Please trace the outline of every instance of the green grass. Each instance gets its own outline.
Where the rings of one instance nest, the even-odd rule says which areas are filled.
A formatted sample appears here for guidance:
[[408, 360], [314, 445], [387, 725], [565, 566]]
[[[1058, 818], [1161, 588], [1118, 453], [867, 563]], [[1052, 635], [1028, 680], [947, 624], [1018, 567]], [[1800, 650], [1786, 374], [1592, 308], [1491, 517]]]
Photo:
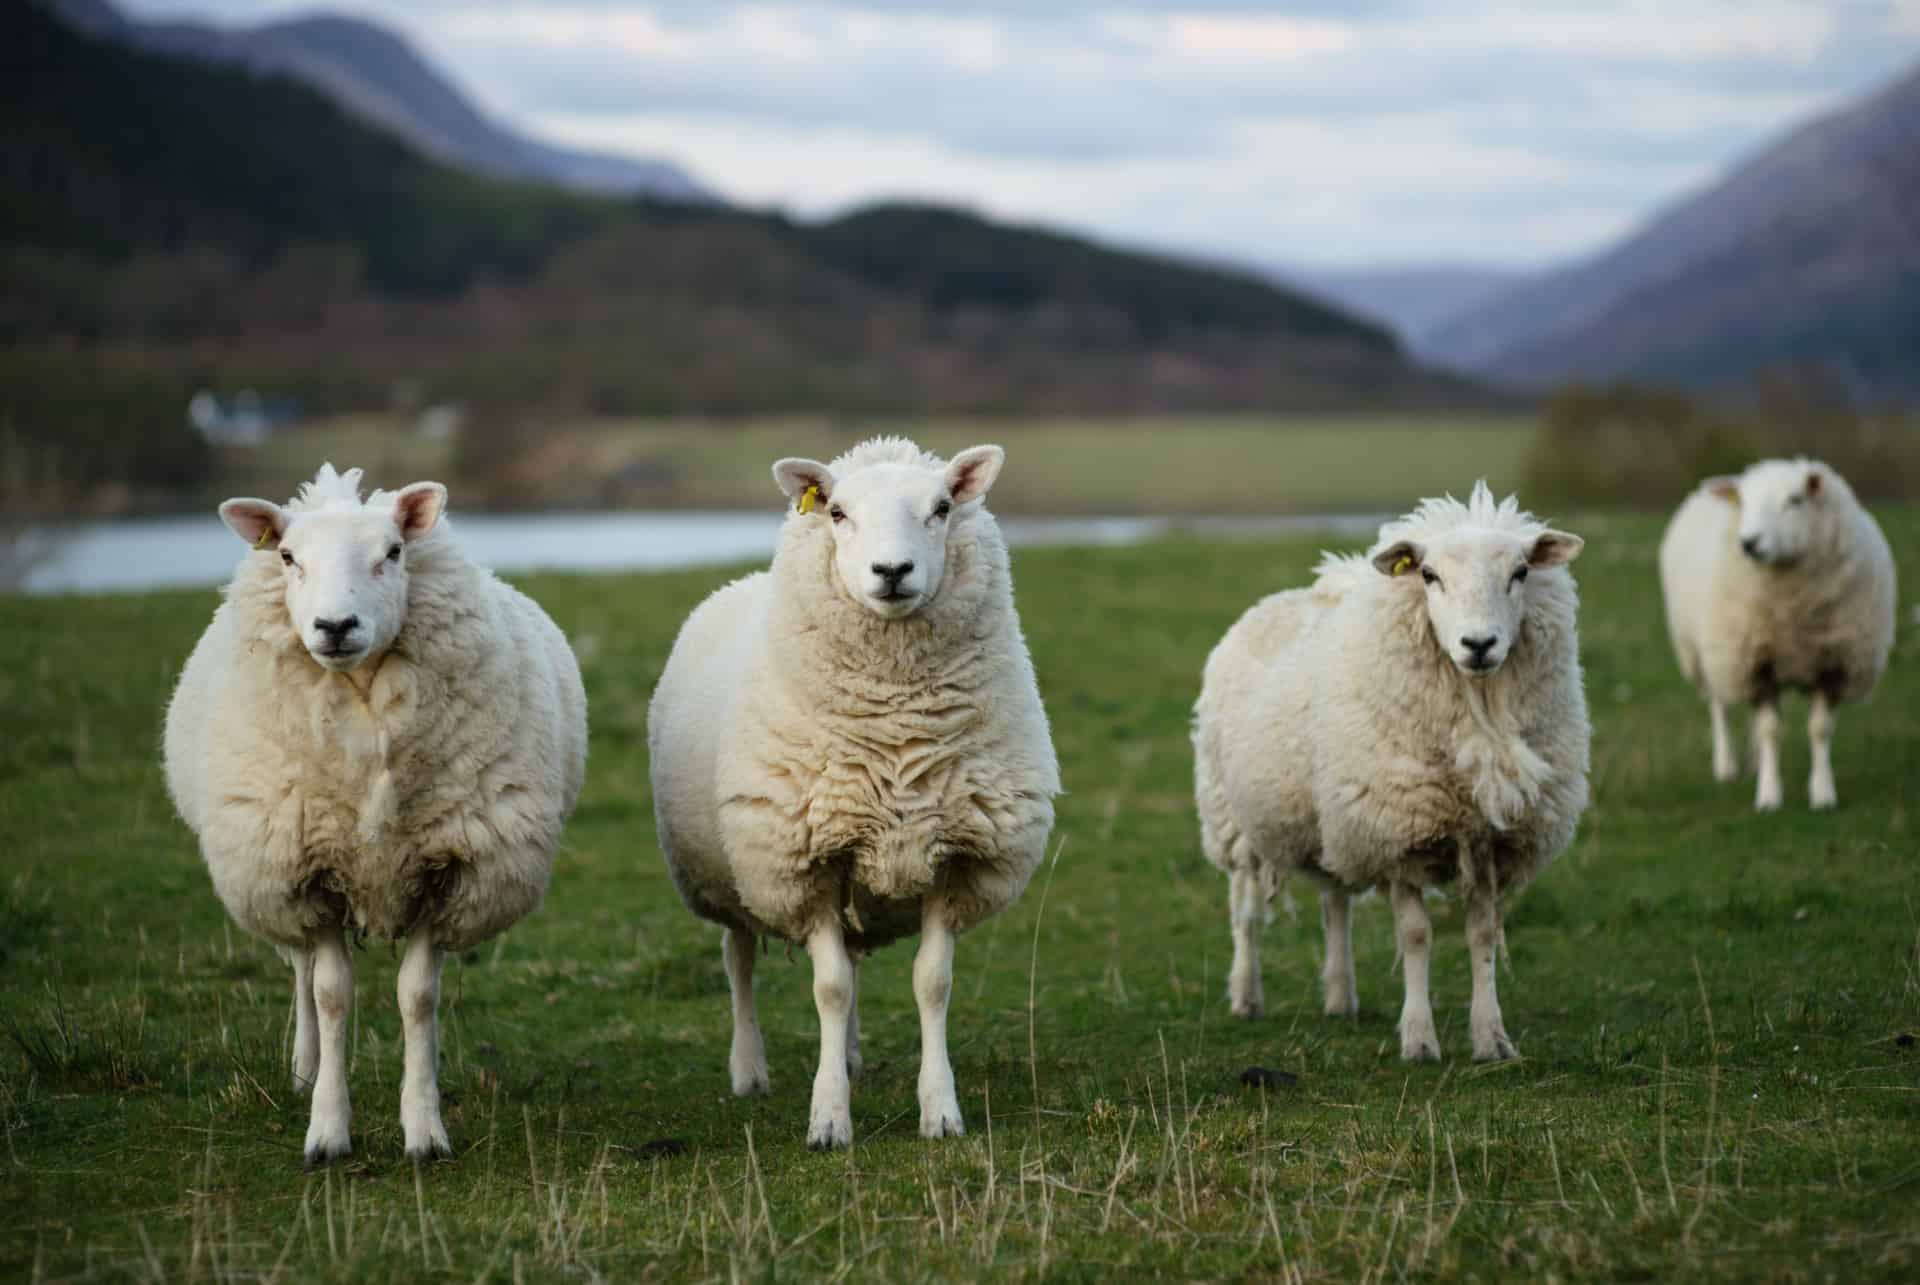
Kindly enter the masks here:
[[[909, 948], [875, 956], [861, 982], [868, 1073], [854, 1093], [855, 1149], [817, 1156], [802, 1145], [816, 1035], [807, 968], [775, 950], [759, 970], [774, 1095], [742, 1103], [727, 1092], [728, 1015], [717, 933], [683, 910], [661, 866], [649, 813], [644, 708], [679, 621], [723, 573], [529, 582], [581, 647], [594, 714], [592, 771], [545, 909], [448, 972], [442, 1076], [458, 1158], [415, 1173], [400, 1157], [395, 960], [384, 945], [361, 951], [352, 1068], [356, 1151], [351, 1163], [310, 1177], [299, 1168], [305, 1113], [286, 1088], [287, 972], [268, 950], [230, 931], [161, 785], [156, 735], [169, 683], [215, 601], [210, 593], [0, 603], [0, 1278], [420, 1280], [1046, 1277], [1310, 1280], [1516, 1278], [1913, 1280], [1920, 1263], [1920, 886], [1910, 788], [1920, 772], [1920, 664], [1910, 623], [1875, 704], [1843, 713], [1835, 755], [1843, 807], [1829, 816], [1805, 809], [1805, 740], [1790, 706], [1789, 807], [1772, 818], [1750, 812], [1750, 787], [1711, 783], [1706, 719], [1667, 656], [1653, 578], [1655, 521], [1578, 515], [1587, 682], [1595, 717], [1594, 804], [1573, 847], [1512, 909], [1502, 1001], [1524, 1061], [1480, 1068], [1466, 1060], [1467, 967], [1457, 905], [1437, 904], [1434, 985], [1445, 1063], [1404, 1067], [1393, 1028], [1399, 993], [1385, 906], [1371, 899], [1355, 915], [1362, 1016], [1348, 1024], [1317, 1013], [1318, 916], [1279, 917], [1265, 937], [1269, 1018], [1246, 1024], [1227, 1017], [1225, 884], [1197, 851], [1186, 724], [1206, 649], [1256, 595], [1303, 578], [1316, 543], [1164, 543], [1132, 550], [1020, 553], [1020, 597], [1070, 792], [1059, 805], [1059, 858], [1018, 905], [960, 942], [950, 1037], [969, 1136], [932, 1145], [918, 1138]], [[1920, 509], [1888, 514], [1897, 557], [1920, 566]], [[1261, 1094], [1237, 1082], [1253, 1063], [1293, 1072], [1298, 1086]], [[659, 1138], [684, 1140], [684, 1155], [648, 1154]]]
[[[1478, 476], [1508, 490], [1519, 484], [1539, 428], [1533, 418], [1513, 415], [1332, 414], [1313, 416], [1198, 416], [1133, 419], [879, 420], [852, 425], [821, 419], [755, 419], [732, 424], [677, 421], [599, 421], [548, 426], [531, 456], [494, 475], [463, 479], [458, 444], [426, 441], [377, 417], [358, 417], [285, 433], [256, 450], [223, 452], [220, 498], [228, 494], [282, 495], [320, 459], [368, 466], [369, 477], [432, 476], [450, 483], [457, 506], [480, 498], [521, 507], [763, 508], [776, 499], [767, 463], [796, 454], [830, 461], [858, 435], [900, 432], [945, 455], [986, 440], [1005, 444], [1014, 463], [994, 490], [995, 511], [1008, 514], [1231, 514], [1387, 512], [1429, 489], [1437, 477], [1462, 495]], [[582, 492], [582, 478], [601, 479]]]

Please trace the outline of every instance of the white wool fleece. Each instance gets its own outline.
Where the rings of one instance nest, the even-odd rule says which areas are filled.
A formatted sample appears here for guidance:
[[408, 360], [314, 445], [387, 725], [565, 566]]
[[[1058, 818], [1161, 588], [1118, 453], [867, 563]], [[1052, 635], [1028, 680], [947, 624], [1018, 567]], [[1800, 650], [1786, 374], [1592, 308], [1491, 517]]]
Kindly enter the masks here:
[[[716, 591], [686, 622], [656, 692], [650, 716], [651, 765], [662, 846], [681, 894], [695, 913], [742, 931], [800, 942], [823, 917], [840, 916], [849, 948], [867, 950], [921, 930], [921, 898], [939, 890], [957, 933], [1005, 907], [1021, 893], [1042, 858], [1060, 782], [1048, 726], [1014, 607], [1006, 548], [994, 518], [975, 502], [954, 505], [933, 595], [906, 617], [891, 619], [856, 599], [837, 570], [828, 504], [789, 511], [771, 568]], [[898, 439], [879, 439], [856, 448], [830, 466], [841, 479], [875, 466], [941, 467], [941, 461]]]
[[[405, 617], [383, 653], [349, 674], [321, 667], [289, 614], [282, 559], [272, 546], [246, 554], [186, 668], [168, 710], [165, 740], [168, 785], [182, 817], [198, 836], [216, 891], [240, 927], [285, 947], [300, 948], [314, 928], [341, 923], [371, 936], [399, 938], [426, 922], [436, 945], [455, 951], [491, 937], [532, 911], [544, 896], [561, 830], [583, 784], [587, 712], [578, 667], [563, 634], [534, 602], [465, 560], [443, 524], [408, 545]], [[331, 490], [353, 491], [354, 471], [285, 508], [290, 516], [343, 499]], [[375, 509], [393, 498], [376, 491], [365, 503]]]

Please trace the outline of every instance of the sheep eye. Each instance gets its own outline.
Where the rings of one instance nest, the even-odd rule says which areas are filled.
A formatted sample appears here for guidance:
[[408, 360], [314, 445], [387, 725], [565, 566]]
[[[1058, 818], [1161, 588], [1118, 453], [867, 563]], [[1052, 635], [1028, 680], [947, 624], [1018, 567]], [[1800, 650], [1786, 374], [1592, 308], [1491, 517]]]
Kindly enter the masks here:
[[295, 565], [295, 560], [290, 550], [284, 549], [280, 550], [282, 563], [289, 567]]
[[1421, 570], [1422, 578], [1425, 583], [1431, 585], [1437, 585], [1439, 582], [1439, 578], [1435, 572], [1428, 568], [1423, 567]]
[[387, 551], [385, 557], [386, 561], [396, 563], [399, 561], [402, 547], [400, 543], [396, 542]]
[[842, 522], [846, 516], [843, 509], [839, 505], [835, 505], [829, 508], [829, 513], [832, 521], [836, 523]]
[[1520, 583], [1525, 581], [1528, 577], [1529, 569], [1526, 565], [1521, 565], [1514, 573], [1512, 577], [1512, 583]]
[[942, 499], [936, 505], [933, 512], [933, 516], [940, 518], [944, 518], [950, 514], [952, 506], [950, 501], [946, 499]]

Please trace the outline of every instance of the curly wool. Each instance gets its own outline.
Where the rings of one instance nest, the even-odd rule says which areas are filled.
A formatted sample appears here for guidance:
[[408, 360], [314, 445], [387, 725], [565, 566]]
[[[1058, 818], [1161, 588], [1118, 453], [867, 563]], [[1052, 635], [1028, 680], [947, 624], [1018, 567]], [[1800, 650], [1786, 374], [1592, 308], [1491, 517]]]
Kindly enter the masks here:
[[1405, 538], [1422, 542], [1469, 523], [1535, 539], [1545, 528], [1511, 500], [1497, 505], [1482, 490], [1469, 505], [1450, 499], [1425, 501], [1412, 515], [1384, 526], [1369, 557], [1327, 556], [1311, 588], [1271, 595], [1247, 612], [1210, 655], [1196, 717], [1197, 795], [1207, 855], [1224, 870], [1250, 870], [1268, 891], [1295, 869], [1356, 889], [1396, 880], [1426, 886], [1454, 880], [1513, 891], [1532, 879], [1565, 848], [1588, 801], [1589, 726], [1577, 654], [1576, 587], [1564, 567], [1535, 571], [1519, 636], [1504, 666], [1486, 678], [1463, 677], [1433, 636], [1418, 576], [1382, 576], [1369, 559]]
[[[675, 645], [649, 713], [651, 764], [662, 849], [684, 900], [695, 913], [742, 931], [800, 941], [823, 916], [840, 915], [850, 947], [867, 950], [919, 931], [921, 898], [942, 890], [956, 932], [976, 924], [1018, 898], [1042, 858], [1060, 782], [1048, 726], [1014, 607], [1006, 547], [992, 514], [973, 503], [953, 511], [940, 590], [920, 612], [886, 621], [849, 599], [834, 569], [826, 515], [789, 512], [770, 570], [719, 589], [690, 616]], [[831, 466], [839, 477], [878, 462], [944, 465], [903, 439], [876, 439], [845, 454]]]
[[1761, 567], [1738, 549], [1738, 507], [1699, 488], [1684, 502], [1669, 525], [1660, 548], [1660, 569], [1670, 635], [1683, 674], [1705, 695], [1726, 705], [1772, 700], [1781, 689], [1822, 690], [1835, 702], [1864, 700], [1871, 695], [1886, 668], [1896, 632], [1897, 573], [1885, 536], [1842, 477], [1813, 460], [1790, 460], [1795, 468], [1820, 471], [1825, 487], [1821, 526], [1804, 557], [1791, 566]]
[[[322, 925], [345, 924], [366, 935], [399, 938], [425, 918], [438, 945], [454, 951], [487, 939], [536, 909], [546, 890], [561, 829], [583, 785], [587, 708], [576, 662], [564, 636], [535, 603], [464, 559], [442, 525], [410, 547], [406, 624], [371, 676], [324, 671], [309, 655], [286, 611], [279, 560], [271, 550], [247, 553], [183, 673], [166, 718], [168, 786], [182, 817], [197, 835], [218, 896], [243, 929], [283, 946], [296, 947]], [[296, 513], [357, 503], [358, 470], [329, 477], [328, 469], [287, 506]], [[368, 505], [390, 500], [376, 491]]]

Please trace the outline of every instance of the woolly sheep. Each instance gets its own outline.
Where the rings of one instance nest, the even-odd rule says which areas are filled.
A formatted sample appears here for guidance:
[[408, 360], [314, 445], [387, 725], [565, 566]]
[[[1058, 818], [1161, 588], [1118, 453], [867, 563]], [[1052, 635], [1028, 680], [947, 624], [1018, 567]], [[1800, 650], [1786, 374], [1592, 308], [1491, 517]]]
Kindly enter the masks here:
[[1709, 703], [1715, 779], [1731, 782], [1740, 772], [1726, 721], [1728, 704], [1751, 703], [1758, 762], [1756, 810], [1775, 811], [1783, 802], [1779, 755], [1779, 693], [1790, 688], [1811, 693], [1808, 727], [1813, 763], [1808, 791], [1812, 808], [1831, 808], [1838, 802], [1830, 756], [1837, 704], [1870, 696], [1886, 666], [1895, 633], [1896, 572], [1887, 540], [1840, 475], [1819, 461], [1802, 458], [1756, 462], [1740, 475], [1709, 478], [1679, 507], [1661, 542], [1659, 561], [1669, 632], [1681, 669]]
[[1195, 718], [1196, 792], [1205, 856], [1228, 874], [1233, 953], [1228, 999], [1235, 1014], [1254, 1018], [1264, 1009], [1256, 935], [1271, 899], [1288, 873], [1301, 872], [1319, 885], [1325, 944], [1322, 993], [1329, 1016], [1358, 1012], [1350, 937], [1352, 895], [1375, 885], [1388, 888], [1406, 979], [1399, 1027], [1403, 1058], [1419, 1062], [1440, 1056], [1428, 992], [1430, 924], [1422, 889], [1457, 879], [1463, 884], [1473, 983], [1470, 1030], [1476, 1060], [1514, 1058], [1495, 992], [1495, 952], [1502, 939], [1500, 897], [1526, 884], [1567, 846], [1588, 798], [1589, 727], [1577, 654], [1575, 584], [1565, 567], [1583, 547], [1579, 537], [1547, 528], [1509, 499], [1497, 505], [1483, 481], [1464, 505], [1450, 498], [1423, 500], [1410, 516], [1384, 525], [1367, 557], [1326, 556], [1311, 587], [1274, 594], [1247, 611], [1210, 655]]
[[770, 1081], [751, 989], [756, 938], [804, 943], [812, 962], [821, 1038], [807, 1140], [817, 1150], [851, 1143], [850, 1075], [859, 1072], [856, 956], [919, 931], [912, 981], [921, 1027], [920, 1132], [930, 1138], [964, 1133], [945, 1038], [955, 936], [1013, 902], [1041, 860], [1060, 786], [1049, 730], [1013, 602], [1007, 552], [996, 522], [980, 503], [1004, 463], [999, 446], [972, 447], [946, 462], [900, 438], [874, 438], [829, 464], [783, 458], [772, 471], [794, 505], [781, 532], [771, 569], [723, 586], [690, 615], [675, 644], [649, 710], [651, 773], [661, 850], [689, 909], [722, 926], [734, 1021], [730, 1066], [734, 1093], [766, 1092]]
[[220, 517], [251, 547], [187, 663], [166, 716], [165, 755], [169, 790], [181, 817], [199, 838], [215, 890], [238, 925], [276, 945], [294, 969], [294, 1085], [313, 1099], [304, 1152], [310, 1166], [351, 1152], [345, 1045], [354, 989], [348, 932], [405, 941], [397, 990], [406, 1043], [401, 1109], [406, 1154], [415, 1160], [452, 1153], [439, 1110], [437, 1003], [444, 956], [494, 936], [533, 910], [544, 896], [560, 831], [581, 787], [586, 753], [586, 706], [577, 664], [562, 634], [535, 603], [467, 561], [440, 520], [447, 491], [431, 481], [359, 498], [361, 470], [324, 467], [287, 506], [245, 497], [223, 503]]

